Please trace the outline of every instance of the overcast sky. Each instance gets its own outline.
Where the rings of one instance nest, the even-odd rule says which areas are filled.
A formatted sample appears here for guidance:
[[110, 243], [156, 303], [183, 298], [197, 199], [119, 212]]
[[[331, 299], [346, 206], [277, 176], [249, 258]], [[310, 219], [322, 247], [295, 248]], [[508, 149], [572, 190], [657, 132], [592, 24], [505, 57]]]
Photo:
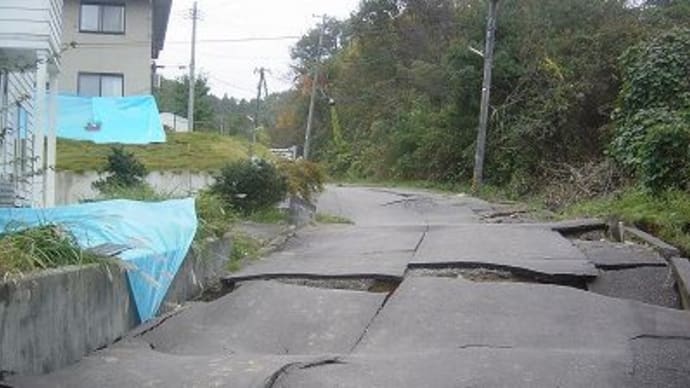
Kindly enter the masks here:
[[[290, 60], [289, 53], [290, 48], [297, 40], [291, 39], [268, 41], [230, 42], [210, 42], [206, 40], [298, 36], [303, 35], [319, 21], [311, 15], [324, 13], [341, 19], [345, 18], [358, 7], [359, 0], [197, 0], [201, 17], [197, 32], [197, 70], [208, 76], [213, 93], [220, 97], [225, 93], [238, 98], [255, 98], [257, 79], [253, 69], [263, 66], [272, 72], [267, 78], [269, 93], [288, 89], [291, 85], [289, 69]], [[183, 74], [188, 70], [179, 70], [176, 66], [189, 64], [190, 55], [191, 23], [189, 12], [194, 0], [173, 0], [165, 46], [157, 63], [168, 66], [160, 71], [165, 77], [175, 77]]]

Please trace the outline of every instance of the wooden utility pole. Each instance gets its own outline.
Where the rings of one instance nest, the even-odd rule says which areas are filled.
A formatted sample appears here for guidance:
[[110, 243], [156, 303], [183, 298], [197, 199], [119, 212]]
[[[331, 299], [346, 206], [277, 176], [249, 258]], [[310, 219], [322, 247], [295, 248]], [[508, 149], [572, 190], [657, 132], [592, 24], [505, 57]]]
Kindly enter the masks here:
[[479, 190], [483, 182], [483, 168], [485, 156], [485, 151], [490, 104], [490, 93], [491, 89], [493, 61], [495, 42], [495, 35], [497, 20], [498, 0], [489, 0], [489, 11], [487, 23], [486, 38], [484, 54], [484, 77], [482, 91], [478, 133], [477, 136], [474, 172], [473, 181], [473, 191]]
[[310, 152], [310, 142], [315, 104], [315, 100], [317, 91], [319, 72], [321, 48], [323, 44], [326, 22], [326, 15], [322, 15], [322, 23], [321, 23], [314, 67], [312, 82], [312, 86], [306, 132], [305, 133], [305, 140], [303, 156], [305, 160], [309, 160]]
[[194, 128], [195, 84], [195, 67], [196, 45], [196, 40], [197, 22], [199, 15], [196, 0], [191, 11], [192, 25], [191, 56], [189, 70], [189, 77], [188, 112], [187, 116], [188, 122], [188, 131], [193, 132]]
[[257, 94], [255, 110], [254, 117], [254, 125], [252, 131], [252, 141], [250, 149], [250, 157], [253, 156], [253, 148], [256, 142], [256, 134], [259, 127], [260, 112], [262, 92], [263, 90], [266, 98], [268, 94], [267, 87], [265, 76], [266, 69], [262, 67], [255, 70], [255, 74], [259, 74], [259, 81], [257, 87]]

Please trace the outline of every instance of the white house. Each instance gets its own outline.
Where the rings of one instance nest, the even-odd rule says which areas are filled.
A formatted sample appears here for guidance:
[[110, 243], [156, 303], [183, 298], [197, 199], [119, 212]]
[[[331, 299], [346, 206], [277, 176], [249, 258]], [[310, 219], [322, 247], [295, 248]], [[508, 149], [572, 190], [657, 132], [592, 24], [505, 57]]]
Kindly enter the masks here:
[[60, 69], [61, 40], [63, 0], [1, 0], [0, 5], [0, 129], [0, 206], [50, 206], [54, 205], [55, 171], [55, 120], [58, 83], [57, 77]]
[[151, 94], [155, 61], [163, 47], [165, 38], [172, 0], [64, 0], [62, 20], [62, 37], [64, 42], [76, 42], [76, 48], [65, 52], [62, 57], [60, 79], [60, 92], [88, 97], [118, 97]]

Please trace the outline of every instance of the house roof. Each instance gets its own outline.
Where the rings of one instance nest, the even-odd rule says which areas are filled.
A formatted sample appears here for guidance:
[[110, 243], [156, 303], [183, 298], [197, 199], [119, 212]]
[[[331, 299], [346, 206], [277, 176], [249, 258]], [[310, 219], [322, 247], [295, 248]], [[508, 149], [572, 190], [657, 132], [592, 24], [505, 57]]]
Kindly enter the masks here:
[[153, 27], [152, 50], [152, 58], [157, 59], [161, 50], [163, 49], [167, 30], [168, 22], [172, 4], [172, 0], [153, 0]]

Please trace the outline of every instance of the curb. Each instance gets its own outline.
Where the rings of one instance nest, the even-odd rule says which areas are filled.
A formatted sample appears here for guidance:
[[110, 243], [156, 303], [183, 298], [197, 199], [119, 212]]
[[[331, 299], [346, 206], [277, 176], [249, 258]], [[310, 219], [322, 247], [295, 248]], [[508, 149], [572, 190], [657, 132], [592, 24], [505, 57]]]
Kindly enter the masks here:
[[664, 258], [669, 259], [680, 256], [680, 252], [679, 249], [652, 235], [648, 233], [633, 227], [628, 227], [624, 227], [624, 231], [643, 241], [651, 246], [663, 256]]
[[681, 301], [685, 310], [690, 310], [690, 260], [678, 257], [670, 258], [670, 263], [675, 276], [678, 287], [678, 290], [681, 296]]

